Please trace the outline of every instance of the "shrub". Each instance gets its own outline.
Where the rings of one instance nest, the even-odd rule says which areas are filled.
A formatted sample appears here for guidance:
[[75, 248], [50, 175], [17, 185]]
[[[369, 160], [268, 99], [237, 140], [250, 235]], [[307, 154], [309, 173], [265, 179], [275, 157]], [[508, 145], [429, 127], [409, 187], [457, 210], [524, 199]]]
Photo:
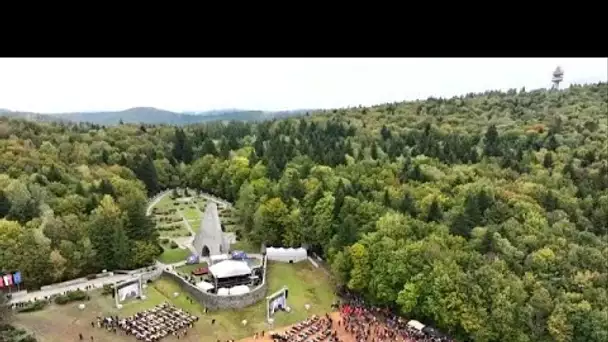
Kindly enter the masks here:
[[169, 243], [169, 239], [167, 238], [161, 238], [160, 241], [161, 244], [165, 244]]
[[111, 295], [114, 291], [114, 289], [112, 285], [111, 284], [107, 284], [103, 286], [102, 291], [102, 295]]
[[70, 301], [77, 301], [88, 300], [89, 298], [89, 294], [88, 296], [87, 292], [81, 290], [77, 290], [75, 291], [71, 291], [67, 293], [67, 296]]
[[0, 324], [0, 332], [4, 332], [6, 331], [11, 332], [9, 331], [13, 331], [16, 329], [12, 326], [7, 324]]
[[174, 241], [171, 241], [170, 246], [171, 249], [175, 249], [178, 248], [178, 244]]
[[70, 300], [69, 299], [66, 295], [59, 295], [54, 298], [54, 302], [59, 305], [63, 305], [67, 304]]
[[47, 302], [43, 300], [38, 300], [36, 301], [27, 303], [24, 307], [17, 308], [17, 312], [21, 313], [32, 312], [41, 310], [45, 308], [47, 304]]
[[61, 295], [57, 296], [54, 298], [54, 302], [59, 305], [64, 305], [68, 303], [76, 301], [89, 300], [90, 298], [88, 294], [84, 291], [80, 290], [76, 290], [74, 291], [70, 291], [65, 294], [67, 295]]

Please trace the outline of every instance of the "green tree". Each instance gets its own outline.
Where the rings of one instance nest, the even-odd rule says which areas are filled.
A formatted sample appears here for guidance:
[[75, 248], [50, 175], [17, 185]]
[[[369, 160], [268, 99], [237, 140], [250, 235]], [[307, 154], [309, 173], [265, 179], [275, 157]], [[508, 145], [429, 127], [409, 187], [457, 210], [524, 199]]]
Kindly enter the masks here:
[[411, 216], [415, 218], [418, 214], [418, 210], [417, 209], [415, 200], [411, 194], [411, 193], [406, 191], [400, 203], [400, 207], [399, 208], [402, 213], [411, 215]]
[[428, 211], [426, 218], [427, 222], [440, 222], [443, 216], [443, 212], [441, 206], [436, 199], [434, 199], [431, 204]]
[[[93, 246], [97, 252], [99, 266], [108, 270], [112, 270], [124, 268], [128, 266], [129, 258], [128, 259], [130, 242], [123, 228], [123, 223], [121, 218], [122, 214], [119, 208], [111, 197], [107, 195], [103, 197], [99, 206], [94, 212], [89, 225], [89, 235]], [[112, 248], [107, 248], [107, 246], [112, 246]]]
[[282, 235], [285, 229], [285, 224], [288, 218], [289, 212], [287, 207], [280, 198], [272, 198], [261, 204], [255, 213], [254, 217], [252, 234], [250, 234], [250, 239], [256, 243], [265, 243], [269, 246], [280, 246], [282, 242]]
[[203, 142], [202, 146], [201, 147], [201, 156], [208, 155], [218, 156], [218, 152], [216, 147], [215, 144], [212, 139], [208, 138], [206, 138]]
[[145, 156], [147, 157], [143, 158], [135, 170], [134, 170], [139, 179], [146, 185], [148, 196], [152, 196], [160, 191], [156, 169], [154, 164], [152, 160], [149, 156]]

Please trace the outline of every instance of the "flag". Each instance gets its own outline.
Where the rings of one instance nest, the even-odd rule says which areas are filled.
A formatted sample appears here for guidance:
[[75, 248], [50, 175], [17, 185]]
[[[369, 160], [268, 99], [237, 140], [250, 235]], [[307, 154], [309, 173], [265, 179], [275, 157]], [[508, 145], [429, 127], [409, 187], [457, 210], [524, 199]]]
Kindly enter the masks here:
[[11, 286], [12, 284], [12, 275], [10, 274], [6, 275], [5, 274], [3, 278], [4, 280], [4, 284], [7, 286]]
[[21, 283], [22, 282], [21, 277], [21, 273], [19, 272], [15, 272], [13, 275], [13, 281], [15, 285], [17, 285]]

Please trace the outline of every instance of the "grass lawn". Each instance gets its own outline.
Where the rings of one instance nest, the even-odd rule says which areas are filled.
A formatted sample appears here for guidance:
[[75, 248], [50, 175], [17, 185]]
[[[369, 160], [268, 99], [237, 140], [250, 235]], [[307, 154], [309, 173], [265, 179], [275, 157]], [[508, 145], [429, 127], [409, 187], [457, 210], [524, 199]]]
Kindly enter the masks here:
[[[91, 292], [92, 299], [85, 303], [87, 307], [82, 311], [78, 309], [78, 303], [71, 303], [64, 306], [52, 305], [42, 311], [15, 315], [15, 324], [34, 332], [40, 342], [53, 342], [78, 341], [78, 333], [82, 333], [87, 341], [92, 334], [96, 342], [132, 342], [136, 340], [131, 336], [116, 335], [100, 329], [90, 327], [90, 323], [95, 317], [113, 314], [126, 317], [164, 302], [169, 302], [201, 318], [181, 341], [211, 341], [244, 338], [264, 330], [269, 331], [265, 321], [266, 302], [264, 301], [242, 310], [222, 310], [205, 314], [203, 308], [195, 302], [191, 303], [187, 295], [183, 294], [178, 285], [169, 279], [161, 278], [148, 286], [144, 291], [147, 297], [145, 301], [132, 301], [125, 303], [121, 310], [116, 310], [112, 296], [101, 296], [99, 291]], [[290, 313], [276, 313], [275, 318], [275, 328], [292, 324], [302, 320], [313, 314], [322, 315], [330, 311], [334, 296], [333, 287], [324, 273], [307, 262], [295, 264], [270, 263], [268, 272], [269, 290], [268, 295], [285, 286], [289, 287], [288, 305], [293, 309]], [[311, 305], [309, 312], [304, 309], [305, 303]], [[244, 327], [241, 323], [245, 318], [249, 324]], [[179, 341], [170, 336], [166, 341]], [[216, 319], [215, 325], [211, 325], [211, 319]], [[172, 297], [175, 292], [179, 293], [177, 298]]]
[[[171, 199], [171, 192], [162, 198], [154, 207], [164, 212], [173, 209], [180, 211], [189, 222], [193, 229], [197, 230], [202, 218], [199, 211], [196, 208], [192, 209], [191, 206], [203, 205], [203, 211], [205, 200], [197, 197], [192, 198], [192, 203], [186, 203]], [[158, 229], [159, 233], [161, 237], [167, 237], [171, 238], [189, 236], [189, 230], [185, 227], [179, 212], [177, 212], [172, 214], [164, 215], [153, 214], [158, 228], [170, 226], [176, 227], [173, 229]], [[162, 217], [171, 219], [169, 224], [167, 221], [160, 221]], [[191, 195], [193, 195], [194, 191], [191, 191]]]
[[182, 210], [182, 212], [185, 218], [190, 221], [194, 220], [199, 221], [201, 218], [200, 212], [196, 207], [194, 208], [189, 207], [191, 206], [187, 206], [186, 208]]
[[169, 225], [167, 224], [157, 223], [157, 229], [159, 233], [160, 237], [172, 237], [187, 236], [189, 232], [183, 221], [173, 223]]
[[162, 198], [154, 207], [157, 208], [164, 210], [168, 210], [174, 207], [173, 202], [173, 201], [171, 198], [171, 192], [163, 197]]
[[256, 253], [256, 254], [261, 252], [261, 246], [256, 245], [246, 240], [240, 240], [242, 241], [238, 241], [230, 246], [231, 250], [236, 251], [243, 251], [247, 253]]
[[163, 247], [164, 251], [158, 258], [159, 261], [166, 264], [174, 263], [186, 260], [188, 256], [192, 253], [188, 250], [179, 248], [172, 249], [168, 247]]

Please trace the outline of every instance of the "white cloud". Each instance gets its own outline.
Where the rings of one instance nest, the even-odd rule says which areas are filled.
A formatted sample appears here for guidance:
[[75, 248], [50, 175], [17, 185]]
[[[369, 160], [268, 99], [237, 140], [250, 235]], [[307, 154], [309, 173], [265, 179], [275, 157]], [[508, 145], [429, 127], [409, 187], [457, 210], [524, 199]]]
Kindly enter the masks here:
[[112, 110], [120, 110], [138, 106], [148, 106], [177, 111], [234, 108], [270, 110], [308, 108], [328, 108], [362, 104], [367, 105], [433, 96], [450, 96], [493, 89], [525, 88], [532, 89], [550, 86], [551, 73], [558, 64], [566, 71], [563, 87], [573, 83], [608, 81], [608, 58], [586, 59], [582, 58], [472, 59], [290, 59], [89, 59], [0, 59], [0, 108], [40, 112], [58, 112]]

